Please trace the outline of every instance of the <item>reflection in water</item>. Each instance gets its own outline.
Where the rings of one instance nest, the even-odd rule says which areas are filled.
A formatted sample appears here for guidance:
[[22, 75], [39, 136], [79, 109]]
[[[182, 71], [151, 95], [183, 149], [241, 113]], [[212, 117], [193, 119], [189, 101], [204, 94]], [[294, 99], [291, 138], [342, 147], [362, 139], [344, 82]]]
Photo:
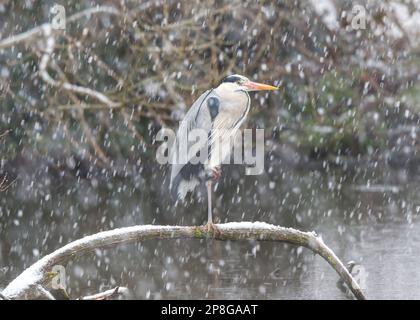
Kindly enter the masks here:
[[[406, 173], [372, 168], [343, 171], [339, 169], [319, 171], [274, 169], [284, 173], [254, 177], [244, 177], [234, 168], [229, 168], [216, 191], [217, 200], [216, 221], [262, 221], [307, 230], [315, 230], [343, 261], [354, 260], [362, 265], [366, 273], [366, 289], [368, 298], [420, 298], [420, 273], [419, 269], [420, 225], [417, 218], [420, 207], [416, 178]], [[174, 298], [185, 299], [193, 298], [228, 299], [248, 298], [293, 299], [346, 299], [345, 295], [336, 288], [337, 275], [322, 258], [305, 249], [284, 244], [252, 241], [233, 242], [178, 240], [174, 241], [151, 241], [97, 251], [71, 262], [67, 267], [69, 294], [73, 297], [97, 292], [119, 284], [132, 289], [134, 297], [144, 299]], [[137, 224], [202, 224], [206, 218], [205, 202], [196, 202], [186, 207], [175, 206], [167, 197], [167, 181], [162, 185], [165, 175], [161, 168], [153, 168], [142, 176], [125, 177], [80, 179], [41, 174], [20, 172], [18, 182], [8, 191], [1, 195], [0, 220], [0, 287], [4, 287], [10, 280], [40, 257], [77, 238], [100, 231]]]

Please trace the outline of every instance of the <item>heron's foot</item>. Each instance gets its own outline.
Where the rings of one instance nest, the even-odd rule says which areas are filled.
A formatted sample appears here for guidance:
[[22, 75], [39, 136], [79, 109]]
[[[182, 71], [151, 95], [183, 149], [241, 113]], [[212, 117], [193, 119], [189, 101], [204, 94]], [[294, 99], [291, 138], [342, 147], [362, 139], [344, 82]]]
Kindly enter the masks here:
[[219, 236], [221, 233], [220, 229], [213, 223], [212, 222], [208, 222], [204, 227], [204, 231], [209, 235], [213, 237]]
[[213, 175], [212, 179], [214, 182], [220, 179], [222, 172], [221, 167], [219, 166], [212, 169], [212, 177]]

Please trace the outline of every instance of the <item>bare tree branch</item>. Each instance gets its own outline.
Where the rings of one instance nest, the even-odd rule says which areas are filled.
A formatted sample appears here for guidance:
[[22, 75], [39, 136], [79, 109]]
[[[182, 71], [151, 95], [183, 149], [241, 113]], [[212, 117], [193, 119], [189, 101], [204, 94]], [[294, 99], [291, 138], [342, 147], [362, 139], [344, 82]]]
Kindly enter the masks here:
[[7, 129], [9, 130], [7, 130], [0, 134], [0, 138], [4, 137], [5, 136], [13, 130]]
[[[53, 79], [50, 75], [47, 70], [49, 64], [53, 53], [56, 41], [55, 36], [56, 36], [56, 32], [50, 23], [46, 23], [42, 25], [15, 36], [10, 37], [0, 41], [0, 49], [9, 47], [21, 42], [32, 41], [36, 39], [40, 36], [45, 38], [45, 48], [39, 66], [39, 73], [42, 79], [50, 85], [55, 87], [59, 87], [69, 91], [89, 96], [94, 98], [103, 103], [109, 107], [114, 107], [120, 104], [112, 101], [104, 94], [89, 88], [84, 87], [72, 84], [68, 82], [61, 82]], [[120, 14], [118, 10], [112, 7], [105, 7], [97, 6], [97, 7], [84, 10], [71, 16], [67, 20], [67, 22], [73, 22], [83, 17], [87, 17], [97, 13], [105, 13], [117, 15]]]
[[72, 84], [68, 82], [61, 82], [53, 79], [48, 72], [47, 68], [50, 62], [52, 53], [53, 53], [55, 44], [55, 38], [52, 29], [51, 25], [47, 24], [43, 26], [43, 31], [45, 38], [45, 50], [40, 62], [39, 67], [39, 72], [43, 80], [52, 86], [57, 87], [61, 87], [66, 90], [77, 93], [86, 95], [95, 98], [109, 107], [114, 107], [120, 104], [112, 101], [105, 95], [97, 91], [84, 87]]
[[1, 178], [0, 179], [0, 192], [3, 192], [7, 190], [16, 180], [17, 179], [15, 179], [10, 182], [8, 181], [7, 177], [7, 173]]
[[27, 269], [14, 280], [3, 290], [2, 295], [10, 299], [34, 299], [39, 297], [39, 290], [33, 290], [39, 286], [48, 288], [50, 280], [49, 274], [55, 265], [65, 265], [69, 260], [98, 248], [109, 247], [132, 242], [137, 242], [150, 239], [174, 239], [178, 238], [203, 239], [210, 238], [223, 241], [250, 240], [285, 242], [306, 247], [324, 258], [339, 275], [358, 299], [365, 299], [365, 296], [358, 284], [332, 250], [313, 232], [303, 232], [295, 229], [276, 226], [261, 222], [240, 222], [236, 223], [217, 224], [217, 232], [210, 231], [204, 226], [165, 226], [149, 225], [128, 227], [102, 232], [74, 241], [44, 257]]
[[[51, 28], [51, 23], [46, 23], [42, 25], [29, 30], [24, 32], [17, 35], [13, 35], [7, 38], [0, 41], [0, 49], [8, 48], [21, 42], [31, 41], [35, 40], [37, 36], [42, 36], [45, 28]], [[115, 15], [119, 15], [120, 13], [118, 10], [112, 7], [104, 6], [95, 6], [97, 7], [87, 9], [73, 15], [67, 18], [66, 22], [73, 22], [81, 18], [90, 16], [93, 14], [102, 13], [106, 13]]]

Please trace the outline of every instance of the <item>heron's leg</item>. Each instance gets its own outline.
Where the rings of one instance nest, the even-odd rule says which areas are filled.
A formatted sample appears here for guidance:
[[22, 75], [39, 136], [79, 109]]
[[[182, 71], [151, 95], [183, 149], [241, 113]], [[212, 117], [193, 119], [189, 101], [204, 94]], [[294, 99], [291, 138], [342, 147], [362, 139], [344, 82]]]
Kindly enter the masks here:
[[205, 230], [210, 233], [210, 232], [214, 234], [213, 235], [220, 232], [217, 228], [215, 224], [213, 223], [212, 214], [212, 189], [213, 179], [212, 181], [211, 179], [206, 181], [207, 192], [208, 204], [208, 220], [206, 225], [205, 226]]
[[212, 213], [212, 180], [208, 180], [206, 183], [207, 189], [208, 207], [208, 224], [213, 224]]

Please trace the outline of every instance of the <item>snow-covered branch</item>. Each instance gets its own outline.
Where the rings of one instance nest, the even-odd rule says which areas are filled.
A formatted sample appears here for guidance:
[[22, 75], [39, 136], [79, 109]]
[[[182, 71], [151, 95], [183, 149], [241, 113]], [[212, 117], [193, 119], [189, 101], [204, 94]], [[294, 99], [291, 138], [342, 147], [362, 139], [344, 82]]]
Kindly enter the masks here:
[[105, 300], [113, 298], [121, 294], [127, 293], [128, 291], [128, 289], [124, 287], [116, 287], [112, 289], [111, 289], [98, 293], [80, 298], [80, 300]]
[[348, 286], [357, 299], [366, 299], [358, 284], [332, 250], [313, 232], [303, 232], [295, 229], [276, 226], [261, 222], [235, 222], [217, 225], [217, 233], [202, 226], [171, 226], [143, 225], [123, 228], [102, 232], [74, 241], [44, 257], [27, 269], [8, 285], [1, 293], [5, 297], [12, 299], [33, 299], [48, 296], [40, 293], [49, 286], [51, 270], [56, 265], [63, 265], [76, 256], [79, 256], [98, 248], [109, 247], [132, 242], [137, 242], [149, 239], [173, 239], [180, 238], [201, 239], [210, 238], [225, 241], [249, 240], [285, 242], [305, 247], [324, 258]]
[[[0, 41], [0, 49], [8, 48], [22, 42], [32, 41], [36, 40], [37, 36], [42, 36], [45, 28], [52, 27], [50, 23], [45, 23], [41, 25], [33, 28], [17, 35], [13, 35], [7, 38]], [[67, 18], [67, 23], [72, 22], [84, 17], [89, 17], [93, 14], [104, 13], [118, 15], [121, 13], [115, 8], [106, 6], [95, 6], [97, 7], [87, 9], [73, 15]]]

